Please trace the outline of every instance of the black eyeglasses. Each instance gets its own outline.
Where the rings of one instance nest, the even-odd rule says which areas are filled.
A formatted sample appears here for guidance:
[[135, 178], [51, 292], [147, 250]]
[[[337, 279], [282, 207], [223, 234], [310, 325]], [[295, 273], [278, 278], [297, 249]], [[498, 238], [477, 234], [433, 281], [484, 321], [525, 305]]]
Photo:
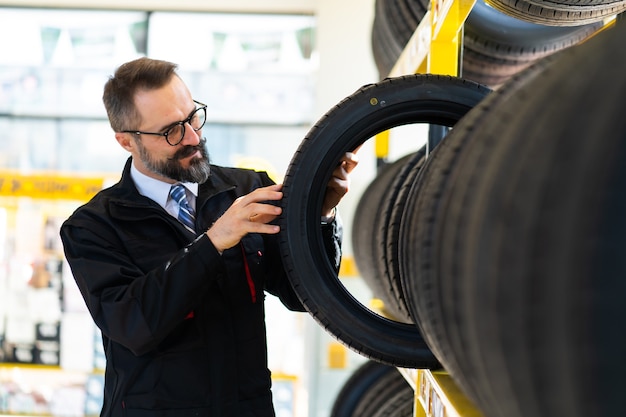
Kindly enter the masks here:
[[162, 133], [138, 131], [136, 130], [122, 130], [121, 133], [129, 133], [137, 135], [149, 135], [164, 136], [168, 144], [172, 146], [178, 145], [183, 139], [185, 134], [185, 124], [189, 123], [194, 131], [199, 131], [204, 125], [206, 121], [206, 111], [207, 105], [197, 101], [193, 100], [196, 105], [200, 106], [193, 111], [185, 120], [177, 122], [170, 126]]

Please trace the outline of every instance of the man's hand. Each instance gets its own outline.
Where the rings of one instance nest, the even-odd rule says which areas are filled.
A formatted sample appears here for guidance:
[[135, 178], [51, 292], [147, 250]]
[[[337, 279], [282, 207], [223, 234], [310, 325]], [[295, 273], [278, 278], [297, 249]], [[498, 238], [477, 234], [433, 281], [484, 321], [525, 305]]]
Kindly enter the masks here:
[[268, 224], [281, 214], [282, 208], [264, 202], [281, 200], [283, 196], [282, 190], [282, 183], [257, 189], [250, 193], [235, 200], [226, 212], [205, 232], [213, 244], [220, 253], [238, 244], [243, 237], [249, 233], [277, 234], [280, 230], [279, 226]]
[[350, 183], [349, 174], [358, 165], [358, 156], [355, 154], [358, 149], [353, 152], [347, 152], [340, 160], [338, 165], [333, 172], [331, 178], [328, 182], [321, 215], [324, 217], [334, 217], [334, 209], [346, 193], [348, 192]]

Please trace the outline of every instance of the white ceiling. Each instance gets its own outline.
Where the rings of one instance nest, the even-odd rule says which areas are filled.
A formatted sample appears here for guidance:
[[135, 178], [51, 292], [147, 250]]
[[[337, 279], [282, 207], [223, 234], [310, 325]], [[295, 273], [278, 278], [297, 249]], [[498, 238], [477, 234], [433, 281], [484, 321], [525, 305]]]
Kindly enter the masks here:
[[317, 0], [231, 0], [227, 1], [219, 0], [93, 0], [0, 0], [0, 6], [31, 7], [78, 8], [83, 8], [139, 10], [163, 10], [196, 11], [241, 12], [284, 13], [291, 13], [314, 14], [316, 9]]

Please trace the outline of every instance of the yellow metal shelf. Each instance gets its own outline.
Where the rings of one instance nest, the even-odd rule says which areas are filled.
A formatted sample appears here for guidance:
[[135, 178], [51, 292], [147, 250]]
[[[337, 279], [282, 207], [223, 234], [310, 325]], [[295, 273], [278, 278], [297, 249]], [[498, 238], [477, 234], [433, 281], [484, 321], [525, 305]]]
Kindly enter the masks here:
[[483, 417], [483, 415], [465, 395], [458, 387], [447, 372], [443, 371], [435, 371], [398, 368], [401, 373], [412, 387], [415, 392], [415, 396], [414, 417]]

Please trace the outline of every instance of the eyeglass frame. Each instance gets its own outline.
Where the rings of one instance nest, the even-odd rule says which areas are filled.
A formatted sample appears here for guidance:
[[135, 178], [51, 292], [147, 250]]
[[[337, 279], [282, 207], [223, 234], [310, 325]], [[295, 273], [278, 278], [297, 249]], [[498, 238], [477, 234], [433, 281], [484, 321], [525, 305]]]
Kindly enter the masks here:
[[[203, 124], [198, 128], [191, 128], [196, 132], [201, 130], [206, 122], [206, 111], [207, 105], [196, 100], [193, 100], [194, 103], [200, 106], [195, 109], [186, 119], [173, 123], [167, 128], [166, 132], [161, 133], [153, 132], [148, 132], [136, 130], [123, 130], [119, 133], [129, 133], [137, 135], [146, 134], [144, 135], [164, 136], [166, 141], [170, 146], [176, 146], [181, 143], [184, 138], [185, 134], [185, 124], [190, 124], [191, 121], [198, 111], [203, 110], [205, 111], [205, 116]], [[182, 133], [180, 139], [175, 143], [171, 143], [168, 138], [170, 134], [171, 129], [180, 125], [182, 129]]]

